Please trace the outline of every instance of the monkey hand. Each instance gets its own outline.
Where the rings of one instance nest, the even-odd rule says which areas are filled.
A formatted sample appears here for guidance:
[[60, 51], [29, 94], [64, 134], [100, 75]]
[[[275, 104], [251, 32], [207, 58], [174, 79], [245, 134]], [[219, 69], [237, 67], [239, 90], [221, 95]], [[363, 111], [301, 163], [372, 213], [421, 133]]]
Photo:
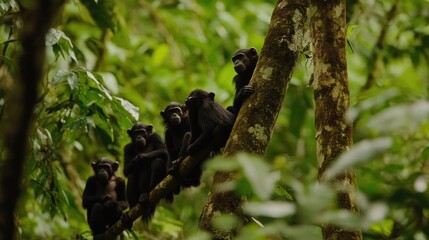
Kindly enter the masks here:
[[113, 208], [115, 205], [115, 201], [111, 200], [107, 200], [103, 205], [105, 206], [103, 207], [109, 208]]
[[250, 96], [254, 91], [254, 90], [251, 86], [247, 85], [245, 86], [241, 89], [240, 90], [238, 94], [241, 98], [245, 98], [243, 100]]
[[109, 195], [104, 195], [106, 196], [102, 197], [101, 202], [105, 207], [107, 207], [106, 204], [108, 205], [110, 201], [111, 202], [112, 201], [112, 197]]
[[127, 229], [131, 229], [133, 225], [133, 221], [130, 217], [128, 213], [129, 212], [123, 212], [120, 219], [122, 223]]
[[136, 160], [144, 160], [147, 156], [147, 155], [143, 153], [139, 153], [136, 157]]
[[176, 177], [180, 168], [180, 165], [183, 159], [182, 157], [180, 158], [179, 158], [173, 161], [171, 166], [167, 171], [167, 173], [175, 177]]

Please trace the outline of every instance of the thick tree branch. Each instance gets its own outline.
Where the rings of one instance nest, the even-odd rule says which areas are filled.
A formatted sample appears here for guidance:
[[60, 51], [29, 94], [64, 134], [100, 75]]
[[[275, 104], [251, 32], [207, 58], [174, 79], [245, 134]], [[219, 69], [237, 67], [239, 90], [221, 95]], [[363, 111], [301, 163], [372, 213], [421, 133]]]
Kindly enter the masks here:
[[[242, 106], [231, 134], [224, 151], [224, 156], [228, 157], [238, 152], [242, 151], [264, 155], [272, 134], [275, 123], [283, 103], [284, 98], [301, 50], [303, 45], [307, 15], [307, 2], [300, 0], [285, 0], [278, 1], [273, 12], [268, 32], [254, 73], [251, 80], [250, 84], [256, 91]], [[199, 227], [212, 234], [214, 239], [231, 239], [239, 230], [241, 224], [246, 223], [247, 219], [243, 213], [242, 206], [244, 199], [232, 192], [220, 192], [216, 190], [220, 184], [233, 180], [236, 176], [234, 172], [219, 172], [215, 175], [209, 196], [200, 218]], [[219, 230], [212, 219], [221, 214], [233, 214], [243, 221], [227, 231]]]
[[42, 80], [45, 60], [45, 37], [54, 20], [55, 16], [59, 13], [64, 0], [41, 0], [37, 2], [27, 2], [31, 5], [22, 12], [22, 21], [23, 25], [20, 35], [20, 40], [22, 47], [22, 52], [19, 58], [19, 75], [7, 97], [7, 102], [5, 116], [2, 120], [3, 142], [5, 146], [6, 153], [6, 157], [2, 162], [0, 177], [0, 239], [15, 239], [15, 235], [17, 231], [14, 219], [14, 214], [16, 210], [18, 200], [22, 191], [22, 184], [23, 170], [26, 164], [28, 145], [27, 138], [33, 127], [33, 112], [39, 92], [39, 84]]
[[[283, 102], [286, 91], [303, 44], [305, 25], [307, 18], [307, 8], [306, 1], [295, 0], [278, 1], [274, 11], [269, 29], [254, 75], [250, 83], [256, 91], [242, 106], [224, 152], [224, 156], [230, 156], [237, 152], [242, 151], [264, 154], [268, 145], [274, 126]], [[245, 222], [246, 218], [242, 212], [242, 199], [231, 192], [215, 192], [217, 185], [235, 178], [234, 172], [218, 172], [215, 176], [213, 185], [199, 223], [200, 228], [211, 233], [215, 239], [229, 239], [237, 233], [238, 227], [227, 231], [219, 231], [211, 220], [216, 213], [231, 213], [239, 217]], [[153, 203], [157, 203], [177, 186], [177, 182], [172, 176], [168, 176], [150, 192], [149, 200]], [[181, 163], [180, 176], [184, 177], [200, 161], [206, 157], [209, 153], [201, 153], [199, 158], [187, 158]], [[126, 228], [120, 220], [105, 232], [105, 239], [112, 239]], [[129, 216], [133, 221], [139, 217], [144, 210], [138, 205], [129, 211]]]
[[[345, 0], [334, 0], [330, 1], [318, 0], [311, 0], [311, 38], [314, 50], [314, 97], [316, 105], [315, 112], [315, 119], [318, 171], [319, 179], [321, 179], [325, 171], [338, 155], [347, 150], [350, 146], [352, 142], [352, 127], [346, 118], [350, 100], [347, 73], [346, 50], [346, 41]], [[338, 201], [338, 207], [352, 211], [358, 211], [353, 192], [356, 186], [356, 180], [354, 175], [350, 170], [333, 180], [334, 186], [339, 185], [343, 190], [337, 192]], [[362, 235], [359, 229], [351, 230], [327, 224], [322, 227], [324, 239], [340, 239], [357, 240], [362, 239]]]

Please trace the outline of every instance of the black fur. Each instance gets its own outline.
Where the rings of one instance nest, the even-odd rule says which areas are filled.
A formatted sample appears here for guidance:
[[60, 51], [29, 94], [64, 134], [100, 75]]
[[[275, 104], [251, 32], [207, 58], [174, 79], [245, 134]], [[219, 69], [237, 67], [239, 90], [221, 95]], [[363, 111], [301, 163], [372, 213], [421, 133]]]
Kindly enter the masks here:
[[[163, 122], [165, 127], [165, 140], [167, 147], [170, 159], [170, 161], [176, 160], [184, 155], [188, 146], [190, 138], [190, 126], [187, 107], [177, 102], [173, 102], [166, 106], [165, 110], [161, 111], [160, 114], [163, 118]], [[172, 166], [169, 164], [168, 168]]]
[[106, 158], [102, 158], [91, 164], [94, 172], [94, 174], [87, 179], [84, 191], [83, 190], [82, 202], [83, 208], [87, 209], [87, 220], [93, 234], [95, 236], [99, 235], [104, 233], [108, 227], [112, 225], [121, 218], [123, 210], [124, 210], [128, 207], [126, 199], [125, 184], [124, 179], [115, 175], [119, 165], [119, 163]]
[[[198, 89], [191, 92], [185, 103], [188, 108], [191, 127], [191, 138], [189, 146], [187, 150], [187, 154], [194, 156], [204, 149], [217, 153], [225, 144], [228, 138], [235, 120], [235, 116], [230, 112], [214, 101], [215, 94], [211, 92], [209, 93], [203, 90]], [[200, 185], [200, 179], [202, 172], [200, 164], [190, 175], [191, 180], [189, 185], [196, 186]]]
[[249, 48], [247, 49], [240, 49], [235, 52], [232, 59], [234, 66], [234, 70], [236, 71], [237, 75], [234, 76], [233, 81], [235, 88], [235, 95], [233, 105], [227, 108], [231, 113], [232, 111], [236, 116], [244, 101], [255, 91], [252, 87], [248, 86], [256, 66], [259, 57], [256, 48]]
[[[128, 202], [131, 208], [139, 203], [143, 205], [145, 211], [142, 216], [142, 220], [146, 222], [150, 221], [155, 211], [156, 205], [148, 201], [149, 192], [166, 176], [166, 167], [168, 159], [168, 154], [167, 149], [161, 137], [156, 133], [152, 132], [153, 127], [150, 125], [145, 125], [139, 122], [127, 131], [132, 143], [127, 144], [124, 149], [124, 175], [128, 178], [127, 189], [127, 194]], [[172, 201], [171, 198], [166, 200]]]

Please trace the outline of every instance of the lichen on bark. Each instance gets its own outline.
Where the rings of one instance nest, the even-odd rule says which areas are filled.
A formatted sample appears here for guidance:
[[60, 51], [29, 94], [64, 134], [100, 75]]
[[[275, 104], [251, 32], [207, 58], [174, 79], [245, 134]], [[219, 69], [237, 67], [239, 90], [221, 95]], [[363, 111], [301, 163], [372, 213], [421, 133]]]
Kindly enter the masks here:
[[[326, 1], [316, 0], [311, 0], [310, 8], [311, 16], [311, 37], [314, 53], [313, 64], [314, 62], [314, 97], [316, 105], [315, 114], [315, 119], [317, 150], [318, 172], [319, 179], [321, 179], [326, 170], [336, 157], [349, 148], [352, 143], [352, 127], [346, 118], [346, 114], [349, 107], [349, 92], [347, 75], [346, 44], [345, 0], [339, 0]], [[337, 199], [338, 207], [355, 212], [359, 212], [353, 193], [357, 185], [354, 174], [350, 171], [347, 171], [332, 180], [333, 186], [341, 186], [343, 190], [337, 191]], [[322, 226], [322, 230], [324, 239], [349, 239], [353, 240], [362, 239], [362, 235], [360, 230], [351, 230], [327, 224]]]
[[[244, 103], [238, 115], [233, 129], [224, 151], [224, 156], [228, 157], [241, 151], [263, 155], [265, 152], [271, 137], [274, 125], [283, 103], [284, 97], [300, 52], [303, 47], [305, 32], [305, 24], [307, 20], [307, 2], [299, 0], [283, 0], [277, 2], [273, 12], [268, 32], [254, 73], [250, 85], [255, 89], [255, 93]], [[227, 192], [217, 191], [217, 186], [225, 182], [236, 179], [235, 172], [216, 172], [207, 201], [200, 218], [199, 227], [210, 233], [214, 239], [231, 239], [239, 230], [240, 226], [248, 221], [242, 210], [242, 206], [245, 199], [231, 191]], [[212, 218], [219, 213], [236, 216], [239, 220], [238, 224], [228, 231], [223, 231], [215, 226]]]

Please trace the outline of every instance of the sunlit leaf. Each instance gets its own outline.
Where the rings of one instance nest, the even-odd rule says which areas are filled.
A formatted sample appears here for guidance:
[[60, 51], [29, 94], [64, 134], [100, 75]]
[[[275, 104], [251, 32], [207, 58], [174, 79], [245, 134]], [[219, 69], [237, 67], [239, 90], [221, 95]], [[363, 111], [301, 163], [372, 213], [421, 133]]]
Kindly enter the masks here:
[[303, 222], [311, 223], [324, 212], [328, 209], [333, 209], [336, 204], [335, 202], [336, 198], [336, 193], [332, 187], [322, 183], [313, 183], [308, 186], [305, 186], [297, 182], [293, 182], [292, 184], [295, 191], [295, 196], [297, 203], [298, 208], [297, 212], [300, 216]]
[[71, 90], [74, 90], [78, 88], [79, 86], [80, 81], [78, 76], [77, 74], [72, 72], [73, 73], [68, 74], [67, 81], [68, 84]]
[[139, 118], [139, 108], [136, 106], [132, 104], [128, 101], [124, 99], [117, 97], [114, 98], [119, 101], [125, 110], [137, 121]]
[[357, 229], [361, 227], [362, 222], [362, 218], [358, 215], [347, 210], [334, 210], [336, 211], [331, 211], [320, 215], [317, 219], [317, 220], [320, 224], [324, 224], [328, 223], [349, 228], [353, 228]]
[[388, 133], [397, 132], [406, 129], [413, 129], [417, 127], [423, 121], [429, 119], [429, 102], [425, 101], [420, 101], [412, 104], [408, 104], [400, 105], [388, 108], [372, 117], [368, 122], [367, 127], [382, 133]]
[[286, 202], [272, 201], [269, 201], [260, 203], [254, 202], [248, 202], [245, 206], [245, 208], [244, 208], [246, 212], [253, 216], [263, 216], [275, 218], [280, 218], [288, 216], [294, 214], [296, 209], [294, 204]]
[[170, 47], [168, 45], [164, 44], [163, 44], [159, 46], [155, 49], [155, 50], [152, 57], [152, 63], [154, 67], [158, 67], [162, 65], [164, 62], [170, 51]]
[[90, 13], [92, 17], [99, 27], [104, 28], [108, 28], [113, 29], [114, 27], [114, 22], [112, 21], [112, 17], [109, 13], [111, 10], [107, 8], [103, 4], [99, 4], [101, 3], [101, 1], [89, 0], [81, 0], [82, 3], [86, 6]]
[[224, 231], [227, 231], [233, 229], [237, 226], [238, 222], [238, 220], [236, 216], [230, 215], [222, 215], [220, 216], [215, 216], [213, 220], [216, 226], [220, 229]]
[[385, 203], [380, 202], [371, 204], [367, 210], [366, 208], [366, 213], [365, 218], [370, 222], [378, 222], [384, 219], [388, 212], [389, 208]]
[[324, 179], [329, 179], [341, 173], [349, 168], [361, 163], [364, 163], [371, 160], [387, 151], [391, 147], [393, 143], [392, 139], [387, 137], [370, 140], [364, 140], [360, 142], [356, 143], [347, 151], [341, 154], [335, 162], [327, 170], [324, 175]]
[[248, 154], [240, 154], [236, 156], [239, 163], [240, 163], [243, 169], [244, 174], [251, 184], [254, 191], [261, 199], [267, 199], [271, 196], [274, 191], [275, 187], [275, 183], [280, 179], [280, 172], [271, 172], [268, 164], [263, 161], [259, 158]]

